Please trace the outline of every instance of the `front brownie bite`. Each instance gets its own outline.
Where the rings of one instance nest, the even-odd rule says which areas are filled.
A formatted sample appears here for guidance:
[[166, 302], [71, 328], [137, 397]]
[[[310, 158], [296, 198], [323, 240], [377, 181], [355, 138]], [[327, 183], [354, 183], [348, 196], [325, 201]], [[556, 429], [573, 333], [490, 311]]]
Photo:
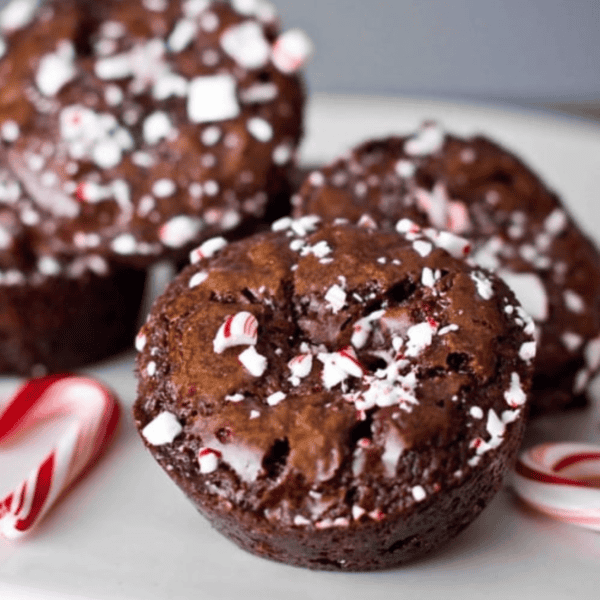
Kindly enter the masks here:
[[272, 231], [226, 245], [220, 240], [207, 242], [191, 255], [193, 264], [184, 269], [155, 304], [137, 339], [138, 392], [134, 408], [135, 424], [152, 455], [213, 526], [243, 548], [261, 556], [303, 567], [337, 570], [372, 570], [395, 566], [440, 546], [469, 524], [495, 494], [518, 449], [524, 427], [535, 346], [532, 323], [502, 280], [449, 254], [462, 255], [465, 241], [451, 234], [422, 229], [406, 219], [398, 225], [403, 234], [346, 224], [319, 225], [316, 216], [294, 220], [286, 218], [275, 223]]
[[393, 228], [398, 219], [407, 217], [422, 225], [445, 229], [467, 238], [472, 244], [471, 258], [479, 265], [497, 272], [513, 290], [537, 325], [538, 348], [532, 392], [532, 411], [537, 414], [584, 404], [590, 384], [600, 365], [600, 255], [594, 245], [579, 229], [557, 196], [518, 158], [485, 137], [461, 138], [445, 133], [435, 123], [427, 123], [414, 135], [369, 141], [308, 176], [298, 195], [293, 198], [295, 215], [316, 213], [327, 219], [343, 217], [356, 220], [366, 213], [385, 228]]
[[[182, 258], [192, 246], [214, 235], [239, 236], [250, 232], [265, 219], [286, 214], [289, 206], [289, 178], [302, 128], [303, 89], [298, 71], [310, 49], [308, 41], [297, 29], [281, 34], [271, 5], [261, 1], [147, 0], [49, 0], [39, 3], [16, 0], [0, 16], [3, 55], [0, 61], [0, 127], [2, 134], [1, 162], [12, 170], [41, 220], [52, 221], [53, 243], [59, 252], [95, 251], [131, 266], [144, 267], [164, 257]], [[27, 12], [27, 6], [40, 4], [38, 8]]]

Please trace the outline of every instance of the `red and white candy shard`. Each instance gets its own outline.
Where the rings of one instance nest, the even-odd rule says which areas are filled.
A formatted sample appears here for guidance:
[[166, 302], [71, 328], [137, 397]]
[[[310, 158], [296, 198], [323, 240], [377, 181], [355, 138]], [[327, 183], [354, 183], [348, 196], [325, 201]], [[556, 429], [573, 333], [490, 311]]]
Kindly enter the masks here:
[[522, 453], [517, 462], [513, 476], [513, 486], [518, 496], [533, 507], [553, 518], [600, 532], [600, 446], [582, 443], [548, 443], [536, 446]]
[[0, 501], [0, 533], [8, 539], [18, 538], [28, 533], [42, 518], [64, 491], [68, 488], [92, 466], [111, 441], [119, 419], [120, 411], [116, 397], [105, 387], [91, 379], [68, 375], [55, 375], [31, 380], [22, 386], [0, 412], [0, 443], [9, 441], [29, 427], [56, 415], [74, 415], [77, 421], [69, 427], [43, 461], [20, 486]]
[[241, 345], [255, 345], [257, 341], [258, 322], [255, 316], [246, 311], [242, 311], [234, 315], [229, 316], [221, 326], [218, 331], [216, 336], [213, 341], [214, 350], [218, 355], [228, 348]]

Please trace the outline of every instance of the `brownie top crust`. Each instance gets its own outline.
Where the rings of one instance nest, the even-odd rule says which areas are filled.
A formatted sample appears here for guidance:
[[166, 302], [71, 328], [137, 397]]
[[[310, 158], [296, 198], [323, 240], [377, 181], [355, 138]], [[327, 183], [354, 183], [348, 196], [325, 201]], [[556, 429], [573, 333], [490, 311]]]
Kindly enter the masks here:
[[[263, 219], [270, 203], [284, 190], [300, 136], [304, 96], [298, 71], [310, 50], [308, 39], [296, 29], [281, 34], [276, 16], [266, 3], [186, 0], [48, 0], [44, 2], [14, 0], [0, 15], [0, 241], [3, 249], [23, 240], [33, 258], [95, 254], [141, 267], [215, 235], [234, 232], [248, 222]], [[19, 259], [9, 254], [1, 260], [20, 270]]]
[[444, 488], [459, 485], [509, 437], [522, 429], [534, 355], [533, 324], [506, 285], [487, 271], [467, 265], [461, 258], [468, 249], [465, 241], [452, 234], [423, 229], [405, 218], [394, 232], [343, 223], [320, 226], [316, 217], [277, 220], [272, 231], [227, 245], [221, 240], [210, 240], [191, 255], [194, 263], [184, 270], [157, 301], [137, 339], [138, 397], [134, 410], [137, 425], [151, 451], [190, 497], [207, 505], [238, 506], [263, 519], [275, 518], [283, 524], [325, 526], [337, 519], [353, 520], [369, 512], [374, 519], [383, 511], [398, 514]]

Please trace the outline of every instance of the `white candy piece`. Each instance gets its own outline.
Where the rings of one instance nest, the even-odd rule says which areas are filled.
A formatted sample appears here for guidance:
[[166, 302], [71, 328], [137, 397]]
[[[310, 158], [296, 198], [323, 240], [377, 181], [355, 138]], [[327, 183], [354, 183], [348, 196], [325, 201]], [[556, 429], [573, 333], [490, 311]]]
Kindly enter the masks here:
[[335, 284], [329, 288], [324, 297], [324, 298], [333, 312], [335, 314], [345, 306], [347, 294], [339, 285]]
[[218, 355], [228, 348], [241, 345], [254, 345], [257, 343], [258, 327], [258, 322], [255, 316], [249, 312], [242, 311], [234, 315], [229, 316], [221, 326], [218, 331], [216, 336], [213, 341], [213, 348]]
[[142, 430], [142, 434], [148, 443], [155, 446], [163, 445], [172, 442], [183, 430], [182, 426], [175, 415], [165, 410], [158, 415], [148, 424]]
[[291, 375], [289, 379], [294, 386], [299, 385], [301, 379], [309, 375], [312, 369], [312, 361], [313, 363], [312, 355], [308, 354], [299, 354], [293, 358], [288, 362], [288, 366], [291, 372]]
[[195, 264], [201, 260], [201, 259], [210, 257], [226, 246], [228, 242], [225, 238], [219, 236], [207, 240], [197, 248], [190, 252], [190, 263]]
[[179, 215], [172, 218], [161, 226], [159, 233], [159, 238], [164, 245], [171, 248], [181, 248], [193, 240], [202, 228], [202, 221], [197, 218], [184, 215]]
[[250, 346], [249, 348], [240, 354], [238, 358], [240, 362], [250, 374], [256, 377], [262, 376], [266, 369], [267, 365], [267, 359], [255, 350], [254, 346]]
[[510, 388], [504, 393], [504, 397], [508, 405], [512, 408], [516, 408], [525, 404], [527, 398], [525, 393], [522, 388], [519, 375], [518, 373], [514, 372], [511, 375], [511, 381]]
[[432, 154], [441, 149], [444, 141], [445, 135], [442, 129], [435, 124], [427, 124], [422, 127], [418, 133], [404, 144], [404, 150], [406, 154], [413, 156], [424, 156]]
[[59, 45], [55, 53], [47, 54], [41, 58], [35, 77], [35, 83], [42, 94], [49, 97], [55, 96], [62, 88], [76, 76], [77, 72], [74, 64], [75, 54], [75, 50], [71, 42], [62, 41]]
[[273, 47], [272, 54], [272, 61], [279, 70], [284, 73], [291, 73], [295, 72], [303, 66], [309, 59], [313, 51], [313, 46], [309, 37], [301, 29], [292, 29], [282, 34], [276, 41]]
[[219, 460], [221, 456], [220, 452], [211, 448], [205, 448], [200, 449], [198, 453], [198, 459], [200, 471], [203, 474], [208, 474], [214, 472], [218, 467]]
[[220, 42], [222, 48], [228, 54], [241, 66], [247, 69], [258, 69], [264, 67], [268, 62], [271, 50], [269, 42], [265, 38], [262, 27], [256, 21], [247, 21], [239, 25], [230, 27], [221, 35]]
[[228, 74], [197, 77], [190, 82], [187, 107], [188, 117], [193, 123], [200, 123], [232, 119], [238, 116], [240, 112], [240, 107], [236, 95], [237, 82], [234, 77]]

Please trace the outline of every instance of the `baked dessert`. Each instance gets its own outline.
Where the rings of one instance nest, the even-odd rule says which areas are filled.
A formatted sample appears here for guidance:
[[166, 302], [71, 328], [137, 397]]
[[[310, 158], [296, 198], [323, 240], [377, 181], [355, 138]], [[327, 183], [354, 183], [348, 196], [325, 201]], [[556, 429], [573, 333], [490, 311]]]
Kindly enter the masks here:
[[320, 227], [316, 216], [296, 220], [285, 218], [274, 223], [273, 230], [227, 245], [211, 240], [192, 253], [193, 264], [184, 269], [156, 302], [136, 341], [138, 388], [134, 411], [135, 423], [148, 449], [168, 474], [215, 527], [244, 549], [268, 558], [314, 569], [371, 570], [395, 566], [436, 548], [468, 526], [498, 490], [521, 442], [534, 357], [533, 324], [506, 285], [498, 278], [461, 260], [467, 243], [456, 235], [421, 229], [406, 218], [397, 224], [398, 232], [341, 223]]
[[289, 171], [301, 133], [303, 93], [300, 77], [296, 73], [309, 49], [307, 39], [296, 29], [280, 35], [275, 15], [265, 2], [210, 2], [194, 0], [47, 0], [26, 20], [22, 0], [6, 8], [0, 21], [5, 37], [6, 50], [0, 64], [0, 119], [4, 133], [2, 163], [9, 164], [45, 218], [54, 220], [54, 245], [71, 253], [74, 246], [84, 250], [90, 247], [129, 265], [145, 266], [159, 258], [182, 254], [188, 247], [214, 235], [246, 233], [267, 214], [285, 213]]
[[384, 228], [392, 228], [399, 218], [407, 217], [424, 226], [435, 226], [466, 237], [472, 245], [471, 257], [476, 264], [494, 270], [507, 282], [536, 323], [539, 343], [533, 383], [532, 411], [537, 414], [584, 404], [589, 385], [600, 365], [600, 255], [594, 245], [579, 229], [558, 197], [519, 158], [485, 137], [460, 138], [446, 133], [435, 123], [427, 123], [414, 135], [369, 141], [308, 176], [294, 202], [296, 215], [316, 213], [327, 219], [342, 217], [357, 219], [367, 213]]
[[[20, 314], [0, 332], [15, 358], [6, 361], [5, 370], [27, 371], [34, 363], [58, 370], [77, 366], [65, 355], [100, 356], [104, 328], [123, 331], [135, 327], [132, 311], [114, 307], [124, 300], [139, 308], [144, 275], [131, 272], [165, 260], [184, 261], [189, 250], [206, 238], [222, 235], [231, 238], [248, 234], [265, 222], [289, 211], [289, 178], [300, 136], [304, 95], [298, 70], [310, 49], [306, 37], [296, 29], [282, 34], [270, 5], [259, 0], [231, 2], [195, 0], [13, 0], [0, 14], [0, 204], [0, 245], [6, 257], [0, 284], [11, 291], [3, 298], [7, 312]], [[103, 277], [77, 276], [82, 264], [100, 264]], [[37, 302], [52, 304], [52, 298], [70, 300], [65, 304], [40, 311]], [[27, 324], [49, 317], [39, 331], [27, 330]], [[21, 357], [18, 348], [37, 346], [28, 358]], [[62, 361], [52, 349], [58, 345], [65, 347]], [[32, 285], [40, 300], [27, 300]], [[95, 348], [80, 349], [86, 338]]]

